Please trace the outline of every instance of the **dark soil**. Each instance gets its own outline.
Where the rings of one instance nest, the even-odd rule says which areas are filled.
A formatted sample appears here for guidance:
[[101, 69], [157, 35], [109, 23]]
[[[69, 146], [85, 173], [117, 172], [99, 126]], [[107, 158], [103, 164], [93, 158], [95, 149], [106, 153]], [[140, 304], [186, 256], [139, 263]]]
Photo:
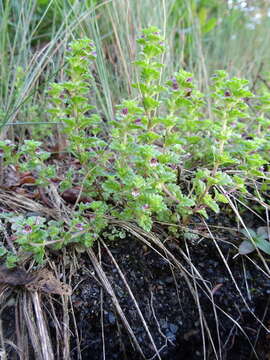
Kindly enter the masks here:
[[[185, 253], [189, 252], [192, 262], [204, 280], [196, 280], [199, 303], [218, 353], [218, 359], [229, 360], [259, 359], [264, 360], [270, 359], [270, 336], [255, 317], [261, 320], [269, 330], [270, 322], [269, 298], [270, 294], [270, 280], [247, 259], [239, 256], [234, 259], [236, 251], [232, 244], [219, 241], [218, 243], [244, 298], [244, 302], [235, 286], [217, 248], [211, 239], [204, 239], [197, 244], [189, 243]], [[165, 260], [152, 250], [147, 248], [137, 239], [127, 238], [109, 246], [131, 289], [149, 328], [162, 360], [204, 359], [202, 331], [198, 308], [183, 276]], [[80, 344], [82, 359], [101, 360], [123, 359], [136, 360], [141, 358], [140, 354], [136, 351], [128, 334], [115, 310], [110, 296], [103, 290], [103, 300], [101, 304], [101, 286], [95, 278], [96, 274], [90, 260], [85, 254], [80, 258], [81, 270], [76, 276], [76, 282], [82, 281], [76, 289], [72, 297], [81, 340]], [[133, 302], [118, 272], [105, 249], [101, 247], [101, 262], [129, 322], [147, 359], [155, 355], [153, 347]], [[207, 333], [204, 327], [206, 359], [216, 359]], [[172, 243], [168, 245], [187, 270], [192, 271], [179, 251], [178, 244]], [[216, 305], [216, 320], [213, 304], [206, 296], [204, 283], [213, 289], [213, 298]], [[77, 349], [74, 341], [73, 345], [72, 359], [77, 359]], [[101, 307], [103, 312], [104, 346], [102, 340]], [[253, 254], [250, 258], [261, 266], [258, 256]], [[256, 352], [252, 351], [251, 343]]]
[[[129, 237], [115, 242], [107, 243], [111, 251], [131, 289], [149, 329], [161, 360], [215, 360], [270, 360], [270, 334], [260, 323], [260, 319], [266, 328], [270, 329], [270, 278], [256, 266], [264, 268], [258, 255], [254, 253], [247, 257], [234, 257], [238, 250], [232, 242], [239, 243], [239, 239], [235, 239], [229, 231], [215, 231], [215, 238], [221, 250], [220, 254], [212, 239], [202, 238], [196, 242], [180, 240], [176, 241], [167, 241], [166, 245], [183, 266], [193, 276], [188, 276], [197, 293], [197, 304], [181, 271], [136, 238]], [[79, 270], [73, 277], [73, 291], [72, 299], [80, 342], [79, 347], [75, 336], [71, 338], [71, 360], [80, 359], [79, 354], [83, 360], [111, 360], [115, 359], [138, 360], [142, 357], [136, 348], [115, 309], [111, 297], [103, 287], [88, 255], [84, 253], [78, 253]], [[147, 359], [156, 358], [152, 343], [131, 297], [118, 271], [104, 247], [96, 244], [94, 251], [100, 258], [100, 262], [113, 288], [119, 302], [144, 354]], [[14, 313], [11, 306], [6, 308], [2, 314], [4, 337], [10, 339], [14, 333]], [[222, 258], [222, 253], [244, 299], [240, 295]], [[194, 266], [193, 271], [183, 254], [188, 255]], [[212, 301], [207, 292], [206, 285], [212, 290]], [[203, 328], [200, 319], [200, 314], [206, 319]], [[51, 332], [53, 338], [54, 330], [52, 321]], [[74, 326], [70, 333], [75, 334]], [[217, 353], [215, 354], [211, 340]], [[269, 257], [264, 259], [269, 262]]]

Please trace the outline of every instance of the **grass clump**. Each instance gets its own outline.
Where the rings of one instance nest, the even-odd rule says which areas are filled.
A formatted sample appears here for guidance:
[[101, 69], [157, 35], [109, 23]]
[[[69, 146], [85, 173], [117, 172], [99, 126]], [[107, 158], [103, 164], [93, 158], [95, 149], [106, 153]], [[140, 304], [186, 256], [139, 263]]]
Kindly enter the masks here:
[[[155, 221], [171, 224], [188, 224], [194, 214], [208, 218], [209, 211], [219, 214], [221, 205], [229, 202], [232, 195], [242, 200], [257, 197], [254, 188], [261, 190], [259, 201], [263, 201], [264, 192], [270, 187], [266, 170], [269, 161], [267, 131], [269, 120], [266, 115], [269, 105], [265, 95], [261, 98], [249, 92], [247, 79], [229, 78], [225, 71], [218, 71], [212, 76], [210, 94], [206, 95], [198, 90], [194, 75], [181, 69], [163, 83], [161, 79], [164, 65], [161, 60], [165, 49], [164, 39], [157, 27], [146, 28], [137, 42], [140, 48], [139, 54], [134, 64], [139, 74], [138, 81], [133, 86], [137, 91], [136, 97], [124, 99], [117, 107], [115, 118], [105, 123], [91, 104], [92, 87], [95, 81], [91, 70], [96, 57], [95, 43], [88, 39], [75, 40], [71, 44], [66, 58], [67, 64], [65, 81], [52, 83], [48, 92], [50, 105], [49, 110], [53, 121], [62, 122], [65, 139], [64, 158], [56, 164], [51, 159], [52, 155], [39, 140], [27, 140], [17, 149], [7, 141], [0, 142], [2, 164], [4, 168], [13, 163], [22, 173], [28, 172], [34, 179], [33, 184], [46, 192], [53, 182], [61, 196], [73, 190], [73, 208], [65, 219], [50, 220], [37, 216], [20, 219], [11, 213], [1, 215], [2, 221], [11, 224], [15, 231], [15, 242], [22, 251], [33, 254], [38, 263], [43, 261], [46, 247], [59, 249], [72, 243], [78, 243], [85, 248], [90, 247], [106, 227], [111, 219], [123, 220], [136, 223], [147, 232], [153, 230]], [[20, 251], [15, 257], [11, 250], [3, 247], [2, 255], [7, 257], [9, 266], [13, 266], [19, 259]], [[170, 225], [169, 230], [175, 232], [176, 227]]]

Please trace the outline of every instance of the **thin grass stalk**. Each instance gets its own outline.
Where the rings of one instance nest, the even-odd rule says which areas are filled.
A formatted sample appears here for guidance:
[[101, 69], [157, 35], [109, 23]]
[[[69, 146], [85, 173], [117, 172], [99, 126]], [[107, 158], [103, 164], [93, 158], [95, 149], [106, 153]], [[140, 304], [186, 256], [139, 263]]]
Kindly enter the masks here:
[[87, 252], [96, 272], [97, 273], [102, 284], [111, 297], [114, 305], [123, 323], [131, 337], [136, 348], [143, 358], [145, 359], [144, 353], [143, 352], [129, 323], [121, 307], [113, 289], [109, 281], [96, 256], [92, 249], [88, 249]]
[[103, 240], [100, 240], [101, 243], [106, 250], [113, 263], [117, 270], [122, 280], [126, 287], [129, 294], [135, 306], [140, 318], [148, 336], [153, 347], [155, 351], [155, 355], [161, 360], [161, 359], [160, 355], [150, 331], [148, 326], [140, 309], [137, 301], [134, 296], [132, 291], [126, 279], [117, 262], [109, 249], [106, 245]]

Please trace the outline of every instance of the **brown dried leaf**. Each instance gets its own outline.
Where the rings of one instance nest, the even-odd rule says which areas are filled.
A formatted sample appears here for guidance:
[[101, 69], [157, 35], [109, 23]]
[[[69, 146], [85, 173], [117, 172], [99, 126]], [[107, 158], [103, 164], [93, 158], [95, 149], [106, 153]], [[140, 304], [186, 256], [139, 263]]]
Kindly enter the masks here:
[[76, 202], [79, 196], [79, 202], [88, 203], [86, 202], [91, 202], [94, 200], [88, 196], [87, 196], [80, 191], [80, 187], [73, 187], [75, 188], [68, 189], [64, 191], [61, 195], [63, 199], [67, 202], [72, 204], [76, 203]]
[[26, 175], [28, 176], [22, 176], [20, 180], [20, 185], [27, 184], [32, 184], [36, 183], [36, 179], [31, 175]]
[[4, 169], [3, 178], [3, 184], [2, 184], [4, 188], [9, 189], [20, 185], [20, 176], [15, 166], [11, 165], [9, 165]]
[[24, 286], [29, 291], [33, 292], [38, 291], [52, 294], [65, 295], [72, 295], [72, 290], [70, 286], [61, 282], [54, 276], [52, 272], [46, 269], [31, 273], [27, 273], [23, 268], [18, 267], [10, 269], [5, 266], [3, 264], [0, 268], [0, 285], [19, 286]]
[[32, 292], [39, 291], [52, 294], [65, 295], [70, 295], [72, 294], [72, 290], [70, 286], [61, 282], [56, 278], [55, 277], [52, 272], [47, 269], [42, 269], [35, 274], [35, 278], [29, 283], [25, 286], [27, 290]]
[[28, 273], [22, 268], [17, 267], [10, 269], [3, 265], [1, 266], [0, 267], [0, 284], [5, 284], [15, 286], [21, 285], [25, 285], [33, 281], [34, 277], [36, 277]]
[[[32, 176], [33, 175], [31, 171], [27, 171], [25, 172], [21, 172], [20, 175], [21, 178], [27, 176]], [[18, 169], [16, 166], [17, 170], [18, 170]]]

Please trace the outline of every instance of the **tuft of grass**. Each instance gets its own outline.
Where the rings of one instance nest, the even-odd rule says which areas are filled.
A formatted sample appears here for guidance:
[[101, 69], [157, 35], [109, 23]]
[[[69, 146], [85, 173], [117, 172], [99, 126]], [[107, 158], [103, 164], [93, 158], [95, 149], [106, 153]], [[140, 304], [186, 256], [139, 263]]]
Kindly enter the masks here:
[[[16, 123], [28, 125], [32, 124], [41, 126], [49, 120], [42, 110], [46, 101], [45, 90], [49, 81], [53, 78], [62, 76], [61, 70], [64, 65], [63, 56], [66, 50], [68, 41], [75, 36], [78, 29], [85, 18], [93, 18], [95, 9], [101, 7], [103, 3], [96, 5], [96, 1], [90, 1], [88, 5], [81, 9], [81, 2], [77, 0], [72, 2], [68, 0], [61, 2], [54, 0], [48, 1], [41, 14], [38, 0], [23, 2], [13, 0], [0, 3], [0, 50], [2, 55], [0, 61], [0, 121], [1, 137], [4, 138], [9, 125]], [[48, 17], [57, 11], [57, 17], [53, 16], [48, 26]], [[78, 14], [74, 11], [79, 7]]]
[[132, 66], [137, 50], [136, 41], [141, 29], [148, 26], [155, 20], [155, 24], [163, 31], [169, 51], [164, 59], [165, 66], [163, 73], [164, 78], [180, 68], [196, 73], [201, 89], [208, 90], [209, 74], [220, 68], [226, 69], [231, 76], [236, 75], [258, 83], [258, 73], [269, 71], [269, 34], [268, 30], [270, 19], [268, 15], [269, 5], [258, 2], [252, 7], [241, 8], [236, 1], [234, 5], [216, 0], [209, 1], [169, 0], [132, 1], [128, 0], [106, 1], [53, 0], [47, 1], [33, 0], [25, 2], [13, 0], [0, 4], [0, 50], [2, 55], [0, 61], [0, 77], [1, 81], [0, 96], [0, 117], [2, 125], [15, 122], [40, 124], [48, 120], [39, 109], [44, 106], [44, 87], [49, 80], [57, 75], [61, 80], [63, 63], [63, 55], [70, 38], [87, 36], [93, 39], [97, 45], [98, 64], [96, 70], [97, 85], [95, 89], [96, 102], [106, 120], [111, 120], [114, 115], [114, 105], [119, 103], [122, 98], [134, 94], [131, 84], [136, 81], [137, 74]]

